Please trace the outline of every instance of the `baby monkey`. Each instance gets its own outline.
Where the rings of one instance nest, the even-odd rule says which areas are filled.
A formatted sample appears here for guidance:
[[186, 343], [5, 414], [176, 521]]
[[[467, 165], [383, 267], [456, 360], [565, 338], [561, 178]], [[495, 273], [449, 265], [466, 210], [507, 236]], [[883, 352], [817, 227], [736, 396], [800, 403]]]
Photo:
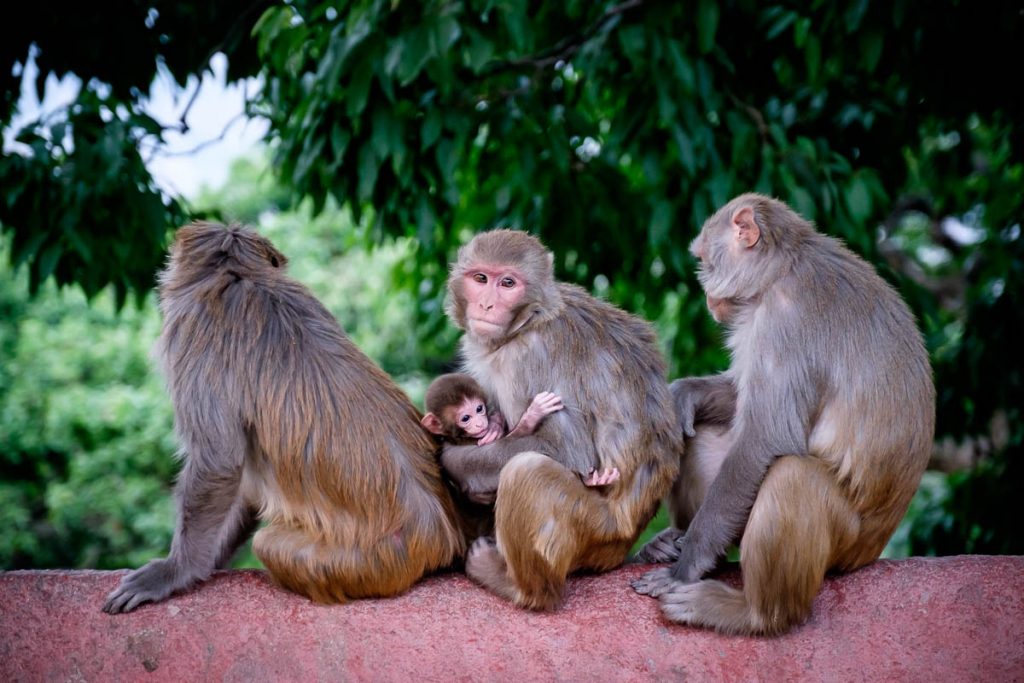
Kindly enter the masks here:
[[[475, 440], [478, 446], [490, 443], [501, 437], [510, 438], [532, 435], [543, 418], [564, 408], [561, 397], [551, 392], [542, 392], [536, 395], [513, 429], [504, 435], [506, 424], [503, 415], [497, 410], [489, 411], [483, 389], [470, 375], [463, 373], [449, 373], [438, 377], [430, 384], [425, 395], [426, 412], [421, 421], [422, 426], [431, 433], [459, 443]], [[582, 481], [588, 488], [608, 485], [618, 480], [620, 476], [618, 468], [591, 471]]]

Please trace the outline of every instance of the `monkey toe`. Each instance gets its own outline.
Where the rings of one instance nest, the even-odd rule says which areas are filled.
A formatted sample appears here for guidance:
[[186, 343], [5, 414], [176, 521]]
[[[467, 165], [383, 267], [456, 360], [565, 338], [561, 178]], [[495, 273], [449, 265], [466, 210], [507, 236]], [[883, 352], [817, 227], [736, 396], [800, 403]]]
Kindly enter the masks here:
[[466, 562], [467, 568], [472, 563], [479, 563], [485, 560], [491, 555], [497, 555], [496, 540], [491, 536], [480, 536], [471, 545], [466, 554]]
[[695, 589], [695, 584], [677, 584], [661, 596], [661, 610], [666, 619], [676, 623], [685, 624], [692, 624], [698, 615], [696, 604], [697, 593]]
[[638, 593], [659, 599], [664, 594], [673, 588], [676, 583], [672, 576], [669, 568], [663, 567], [651, 571], [647, 573], [631, 582], [632, 588]]

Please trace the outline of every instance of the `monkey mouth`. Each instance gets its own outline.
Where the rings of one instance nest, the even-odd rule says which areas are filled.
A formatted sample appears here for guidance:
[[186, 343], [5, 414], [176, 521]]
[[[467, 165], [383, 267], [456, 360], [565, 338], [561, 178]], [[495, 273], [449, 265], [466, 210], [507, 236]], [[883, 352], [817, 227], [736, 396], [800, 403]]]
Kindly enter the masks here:
[[502, 331], [503, 327], [501, 323], [474, 317], [468, 317], [468, 323], [471, 330], [474, 334], [486, 336]]

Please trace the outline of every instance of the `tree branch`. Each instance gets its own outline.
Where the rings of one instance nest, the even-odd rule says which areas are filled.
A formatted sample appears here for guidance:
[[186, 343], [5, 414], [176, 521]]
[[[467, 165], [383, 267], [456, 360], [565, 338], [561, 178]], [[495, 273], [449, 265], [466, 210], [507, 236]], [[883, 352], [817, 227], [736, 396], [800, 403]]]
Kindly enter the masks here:
[[567, 61], [595, 36], [613, 19], [630, 10], [643, 6], [648, 0], [628, 0], [611, 7], [599, 18], [588, 27], [582, 31], [563, 39], [553, 46], [535, 55], [495, 64], [482, 72], [481, 77], [486, 78], [502, 72], [527, 67], [531, 67], [535, 70], [539, 71], [561, 62]]

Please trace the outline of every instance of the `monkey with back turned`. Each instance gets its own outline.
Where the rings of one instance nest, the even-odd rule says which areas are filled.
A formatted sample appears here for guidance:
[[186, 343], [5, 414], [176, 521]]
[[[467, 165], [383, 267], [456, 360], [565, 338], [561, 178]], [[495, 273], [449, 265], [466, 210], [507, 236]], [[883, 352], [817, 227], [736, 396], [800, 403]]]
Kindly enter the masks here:
[[466, 541], [436, 459], [436, 442], [420, 428], [418, 411], [390, 378], [350, 341], [333, 318], [308, 290], [286, 274], [287, 259], [266, 238], [247, 228], [198, 223], [179, 229], [158, 284], [163, 327], [158, 347], [173, 404], [183, 463], [176, 486], [177, 522], [169, 554], [127, 574], [109, 595], [103, 609], [111, 613], [131, 611], [143, 603], [162, 600], [207, 578], [214, 569], [225, 567], [240, 544], [264, 521], [253, 542], [253, 551], [280, 585], [319, 602], [342, 602], [354, 598], [396, 595], [428, 572], [452, 565], [464, 552]]

